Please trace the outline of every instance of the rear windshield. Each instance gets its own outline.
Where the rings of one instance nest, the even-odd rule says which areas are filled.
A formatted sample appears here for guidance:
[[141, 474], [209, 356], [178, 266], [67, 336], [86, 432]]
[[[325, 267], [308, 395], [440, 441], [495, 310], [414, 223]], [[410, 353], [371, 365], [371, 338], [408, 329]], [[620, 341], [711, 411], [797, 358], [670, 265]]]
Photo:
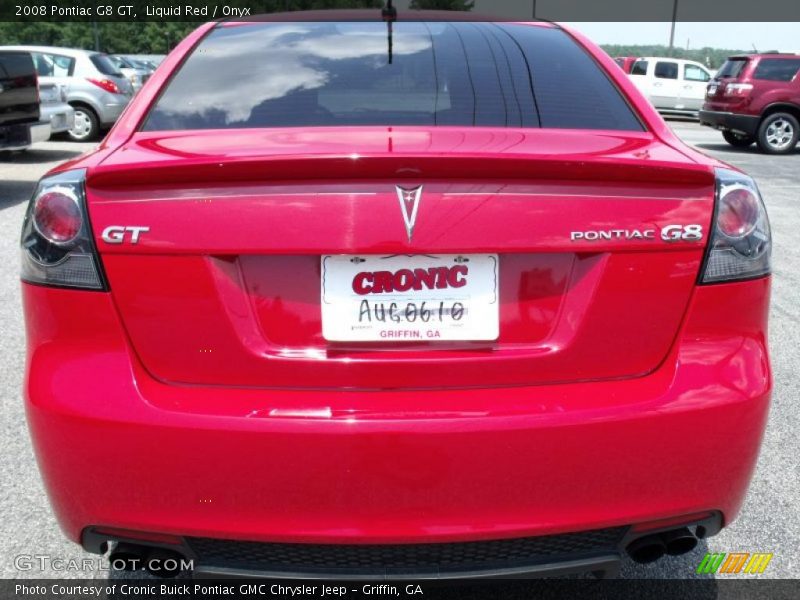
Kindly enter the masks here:
[[719, 70], [716, 75], [716, 79], [731, 78], [737, 78], [747, 63], [746, 57], [741, 59], [728, 59]]
[[105, 75], [121, 77], [121, 74], [117, 67], [108, 55], [102, 54], [94, 54], [89, 57], [90, 59], [99, 72]]
[[754, 72], [753, 77], [755, 79], [787, 82], [792, 80], [795, 76], [800, 68], [800, 59], [774, 59], [762, 58], [759, 62]]
[[108, 56], [109, 60], [119, 69], [124, 68], [133, 68], [132, 64], [128, 61], [122, 57], [116, 56]]
[[7, 79], [28, 78], [32, 79], [35, 74], [34, 65], [30, 54], [23, 52], [14, 52], [0, 51], [0, 78]]
[[560, 29], [515, 24], [394, 22], [391, 43], [384, 22], [330, 23], [257, 23], [217, 27], [202, 41], [173, 78], [146, 119], [143, 130], [212, 129], [311, 126], [384, 125], [437, 125], [534, 127], [641, 130], [641, 124], [613, 84], [591, 57]]

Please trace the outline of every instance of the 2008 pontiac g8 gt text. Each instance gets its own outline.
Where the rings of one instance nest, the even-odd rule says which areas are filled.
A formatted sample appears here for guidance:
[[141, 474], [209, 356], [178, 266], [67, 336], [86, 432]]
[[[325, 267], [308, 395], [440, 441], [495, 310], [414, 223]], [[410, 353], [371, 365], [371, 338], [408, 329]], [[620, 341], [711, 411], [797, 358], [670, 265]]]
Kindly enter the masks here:
[[28, 341], [26, 396], [30, 428], [51, 502], [67, 535], [95, 553], [112, 546], [116, 557], [184, 556], [199, 574], [348, 577], [460, 577], [588, 571], [613, 573], [625, 552], [642, 562], [684, 552], [734, 519], [745, 495], [765, 425], [771, 386], [766, 338], [771, 240], [765, 208], [753, 179], [682, 144], [609, 58], [580, 35], [552, 24], [453, 21], [434, 13], [424, 21], [383, 22], [374, 12], [356, 12], [332, 23], [306, 16], [204, 24], [167, 57], [96, 152], [58, 167], [42, 179], [31, 201], [22, 233], [22, 277]]

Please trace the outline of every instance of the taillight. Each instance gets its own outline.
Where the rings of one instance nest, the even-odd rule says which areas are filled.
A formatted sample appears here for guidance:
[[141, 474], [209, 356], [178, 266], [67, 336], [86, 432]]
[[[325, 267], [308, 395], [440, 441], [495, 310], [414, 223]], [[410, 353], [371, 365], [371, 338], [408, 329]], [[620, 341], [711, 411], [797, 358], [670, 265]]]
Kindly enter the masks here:
[[70, 244], [78, 235], [82, 227], [82, 215], [78, 200], [72, 189], [65, 187], [56, 187], [38, 196], [34, 204], [32, 220], [34, 227], [43, 238], [54, 244]]
[[749, 177], [741, 173], [726, 169], [716, 169], [717, 180], [715, 222], [712, 231], [705, 268], [702, 277], [702, 284], [753, 278], [769, 274], [771, 269], [771, 234], [766, 209], [755, 182]]
[[726, 96], [747, 96], [753, 88], [753, 85], [748, 83], [730, 83], [725, 87], [724, 94]]
[[85, 205], [84, 183], [85, 169], [61, 173], [41, 180], [29, 204], [23, 225], [21, 242], [22, 258], [21, 278], [27, 282], [36, 284], [100, 290], [105, 289], [99, 261], [92, 238]]
[[743, 184], [733, 184], [726, 189], [719, 199], [717, 219], [717, 227], [727, 238], [739, 239], [750, 234], [757, 225], [760, 211], [759, 200], [753, 190]]
[[90, 78], [87, 78], [88, 81], [110, 93], [120, 94], [121, 92], [119, 88], [116, 83], [110, 80], [106, 79], [99, 80]]

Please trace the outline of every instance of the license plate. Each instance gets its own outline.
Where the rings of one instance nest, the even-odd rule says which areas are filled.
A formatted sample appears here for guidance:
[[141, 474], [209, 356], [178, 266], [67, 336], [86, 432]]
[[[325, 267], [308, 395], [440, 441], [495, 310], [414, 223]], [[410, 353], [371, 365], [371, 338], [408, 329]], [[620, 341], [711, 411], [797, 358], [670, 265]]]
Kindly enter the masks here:
[[355, 341], [400, 342], [460, 340], [496, 340], [499, 334], [498, 255], [493, 254], [449, 255], [322, 255], [321, 260], [321, 296], [323, 337], [329, 341]]

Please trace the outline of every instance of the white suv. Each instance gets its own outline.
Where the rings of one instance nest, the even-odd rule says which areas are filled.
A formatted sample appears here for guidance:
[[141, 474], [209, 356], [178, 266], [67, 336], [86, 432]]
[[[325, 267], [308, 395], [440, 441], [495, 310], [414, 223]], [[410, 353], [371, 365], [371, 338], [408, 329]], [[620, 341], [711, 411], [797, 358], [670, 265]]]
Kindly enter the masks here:
[[660, 57], [641, 57], [633, 63], [629, 76], [634, 83], [648, 98], [658, 111], [667, 114], [679, 114], [696, 116], [704, 103], [707, 83], [712, 79], [712, 73], [702, 64], [688, 60]]

